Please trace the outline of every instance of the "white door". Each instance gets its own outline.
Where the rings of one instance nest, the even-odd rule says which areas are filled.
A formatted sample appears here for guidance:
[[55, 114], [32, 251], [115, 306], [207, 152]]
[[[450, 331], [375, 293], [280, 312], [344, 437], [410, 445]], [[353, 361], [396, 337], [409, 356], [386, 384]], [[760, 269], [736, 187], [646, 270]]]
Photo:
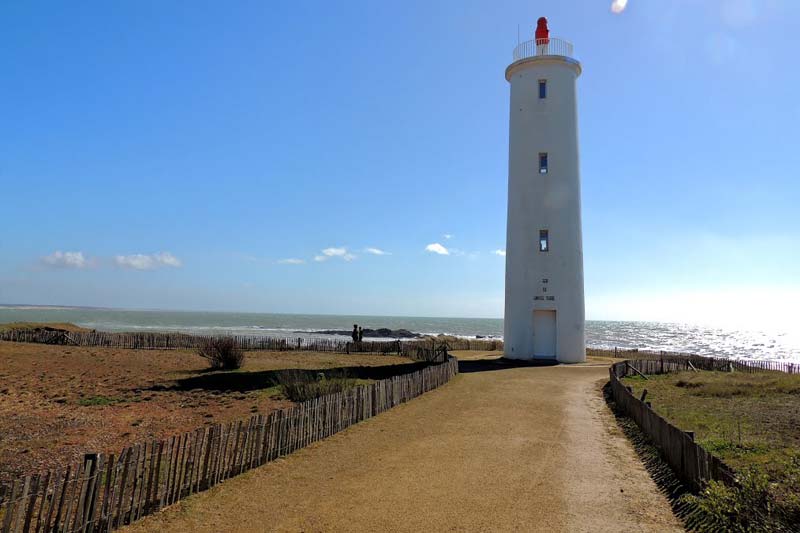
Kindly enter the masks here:
[[556, 310], [534, 310], [533, 315], [534, 351], [534, 357], [551, 358], [556, 356]]

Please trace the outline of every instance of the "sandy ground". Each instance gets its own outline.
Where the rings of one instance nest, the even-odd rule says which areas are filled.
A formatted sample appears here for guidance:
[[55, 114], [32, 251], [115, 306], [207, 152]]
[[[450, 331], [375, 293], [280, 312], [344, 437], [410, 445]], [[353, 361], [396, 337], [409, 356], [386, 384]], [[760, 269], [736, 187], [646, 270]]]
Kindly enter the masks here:
[[209, 372], [206, 360], [188, 350], [138, 350], [0, 342], [0, 483], [26, 474], [61, 466], [90, 452], [118, 453], [124, 446], [154, 438], [162, 438], [210, 424], [246, 418], [254, 413], [263, 413], [290, 405], [278, 395], [268, 378], [273, 370], [292, 368], [321, 370], [344, 367], [366, 367], [409, 364], [409, 360], [392, 356], [348, 355], [302, 352], [248, 352], [243, 370], [236, 373]]
[[490, 361], [462, 361], [462, 374], [448, 385], [300, 451], [191, 498], [128, 528], [127, 532], [166, 531], [190, 532], [251, 531], [561, 531], [578, 532], [683, 531], [667, 502], [648, 475], [629, 443], [617, 428], [599, 390], [608, 376], [605, 362], [577, 366], [527, 367], [510, 368]]

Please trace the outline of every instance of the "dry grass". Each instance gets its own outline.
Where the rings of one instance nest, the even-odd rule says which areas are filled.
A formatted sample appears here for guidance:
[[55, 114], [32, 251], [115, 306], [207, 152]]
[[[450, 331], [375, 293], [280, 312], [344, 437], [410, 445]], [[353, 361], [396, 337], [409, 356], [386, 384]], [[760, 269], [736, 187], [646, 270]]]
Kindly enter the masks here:
[[304, 352], [248, 352], [242, 369], [230, 372], [209, 371], [207, 361], [190, 350], [141, 350], [0, 342], [0, 481], [57, 466], [91, 452], [118, 453], [123, 446], [136, 442], [165, 437], [207, 425], [241, 419], [257, 412], [264, 413], [291, 405], [282, 395], [274, 379], [276, 373], [286, 369], [304, 369], [315, 373], [348, 367], [354, 374], [361, 369], [379, 367], [375, 371], [399, 373], [398, 367], [385, 365], [415, 365], [410, 360], [393, 356]]
[[294, 402], [302, 402], [325, 395], [338, 393], [369, 381], [355, 379], [348, 376], [346, 372], [339, 372], [332, 375], [326, 375], [322, 373], [315, 374], [298, 370], [292, 370], [279, 373], [277, 377], [281, 393], [286, 398]]
[[244, 362], [244, 351], [238, 347], [235, 339], [228, 337], [214, 337], [205, 341], [198, 347], [196, 351], [198, 355], [208, 360], [212, 369], [233, 370], [241, 368]]

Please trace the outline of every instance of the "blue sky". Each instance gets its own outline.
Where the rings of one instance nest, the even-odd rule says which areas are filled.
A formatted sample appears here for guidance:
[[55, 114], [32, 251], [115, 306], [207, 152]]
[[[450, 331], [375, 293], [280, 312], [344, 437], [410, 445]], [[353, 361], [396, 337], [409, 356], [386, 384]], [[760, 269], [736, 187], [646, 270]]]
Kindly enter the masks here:
[[[612, 14], [609, 0], [510, 2], [72, 2], [5, 1], [0, 6], [0, 182], [3, 230], [0, 239], [0, 302], [277, 312], [502, 317], [504, 264], [505, 229], [509, 87], [503, 76], [519, 32], [528, 39], [538, 16], [547, 15], [553, 35], [571, 40], [585, 70], [579, 81], [579, 101], [587, 318], [745, 322], [779, 320], [800, 300], [800, 169], [797, 53], [800, 3], [790, 0], [630, 0], [622, 13]], [[447, 249], [449, 256], [425, 250], [433, 243]]]

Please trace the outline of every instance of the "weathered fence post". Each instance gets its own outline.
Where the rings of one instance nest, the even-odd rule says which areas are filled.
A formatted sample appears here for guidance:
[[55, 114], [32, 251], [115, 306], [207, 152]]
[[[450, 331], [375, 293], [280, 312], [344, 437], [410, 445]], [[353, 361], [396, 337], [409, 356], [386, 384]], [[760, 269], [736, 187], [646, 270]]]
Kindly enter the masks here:
[[82, 494], [84, 500], [79, 507], [83, 509], [83, 513], [81, 517], [83, 527], [82, 528], [83, 531], [89, 531], [89, 523], [95, 512], [98, 475], [98, 465], [99, 457], [97, 453], [84, 455], [84, 471], [87, 477], [86, 488], [86, 492]]

